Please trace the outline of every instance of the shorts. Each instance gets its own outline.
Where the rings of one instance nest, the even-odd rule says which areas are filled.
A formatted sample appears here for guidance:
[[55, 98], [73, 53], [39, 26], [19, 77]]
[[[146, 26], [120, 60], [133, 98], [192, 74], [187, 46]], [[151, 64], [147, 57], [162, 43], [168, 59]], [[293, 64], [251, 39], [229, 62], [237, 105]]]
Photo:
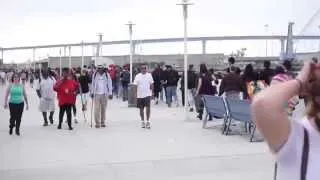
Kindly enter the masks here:
[[150, 97], [141, 98], [137, 98], [137, 107], [140, 108], [150, 107], [151, 97], [149, 96]]

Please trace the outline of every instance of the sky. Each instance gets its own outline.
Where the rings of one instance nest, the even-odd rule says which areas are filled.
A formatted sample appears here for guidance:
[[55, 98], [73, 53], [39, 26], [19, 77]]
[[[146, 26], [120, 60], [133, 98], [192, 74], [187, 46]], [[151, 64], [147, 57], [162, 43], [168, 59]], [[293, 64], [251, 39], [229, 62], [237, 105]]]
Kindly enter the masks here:
[[[134, 39], [179, 37], [183, 37], [183, 27], [182, 8], [176, 5], [181, 0], [60, 0], [0, 0], [0, 47], [7, 47], [67, 43], [77, 43], [82, 41], [97, 41], [97, 33], [103, 33], [105, 41], [128, 39], [128, 29], [125, 24], [129, 21], [135, 22], [134, 33]], [[189, 36], [211, 36], [234, 35], [286, 35], [287, 27], [289, 21], [295, 21], [294, 33], [299, 34], [312, 16], [316, 13], [320, 6], [320, 0], [197, 0], [191, 0], [195, 4], [189, 8], [189, 23], [188, 30]], [[243, 47], [247, 47], [249, 55], [265, 55], [265, 42], [222, 42], [209, 42], [207, 46], [207, 53], [229, 53]], [[183, 53], [183, 44], [179, 43], [142, 45], [137, 47], [137, 52], [143, 54], [150, 54]], [[4, 52], [4, 62], [21, 62], [32, 58], [32, 50], [22, 51]], [[103, 51], [104, 55], [128, 54], [129, 50], [128, 46], [106, 46]], [[320, 31], [317, 27], [320, 23], [320, 13], [302, 34], [320, 35]], [[59, 49], [37, 50], [36, 59], [51, 55], [59, 55]], [[280, 43], [274, 41], [268, 43], [269, 54], [277, 54], [280, 49]], [[201, 43], [189, 43], [190, 53], [201, 53]], [[305, 49], [315, 50], [318, 46], [305, 42], [301, 45]], [[86, 55], [92, 55], [94, 47], [88, 47], [84, 50]], [[74, 55], [80, 55], [80, 48], [75, 48], [70, 52]], [[268, 29], [264, 28], [265, 23], [269, 25]]]

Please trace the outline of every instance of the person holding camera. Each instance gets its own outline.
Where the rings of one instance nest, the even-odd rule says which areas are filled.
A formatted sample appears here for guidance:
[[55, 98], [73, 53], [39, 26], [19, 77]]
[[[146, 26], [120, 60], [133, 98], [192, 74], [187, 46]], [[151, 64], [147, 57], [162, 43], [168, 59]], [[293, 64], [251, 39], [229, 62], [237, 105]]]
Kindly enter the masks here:
[[102, 127], [102, 128], [106, 127], [106, 122], [105, 124], [106, 118], [106, 111], [108, 99], [108, 97], [112, 96], [112, 80], [109, 74], [104, 69], [102, 65], [98, 65], [97, 70], [93, 75], [92, 79], [91, 98], [93, 99], [94, 103], [94, 111], [95, 127], [98, 128]]

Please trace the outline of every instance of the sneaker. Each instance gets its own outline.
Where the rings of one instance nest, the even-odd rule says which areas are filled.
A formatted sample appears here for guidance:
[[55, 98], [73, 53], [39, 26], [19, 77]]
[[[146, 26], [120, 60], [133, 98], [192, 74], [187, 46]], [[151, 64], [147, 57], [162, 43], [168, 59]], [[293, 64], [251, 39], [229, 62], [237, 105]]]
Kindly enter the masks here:
[[147, 122], [146, 124], [146, 128], [148, 129], [152, 129], [151, 128], [150, 122]]
[[69, 127], [69, 130], [72, 131], [74, 129], [71, 127]]
[[104, 128], [107, 126], [104, 124], [102, 124], [101, 127]]
[[58, 125], [57, 129], [62, 129], [61, 125]]
[[141, 128], [146, 128], [146, 126], [145, 122], [141, 122]]
[[13, 128], [10, 128], [9, 130], [9, 134], [12, 135], [13, 133]]
[[96, 129], [100, 128], [100, 125], [95, 125], [95, 128], [98, 128]]
[[193, 112], [195, 110], [192, 108], [190, 108], [189, 112]]
[[48, 126], [48, 122], [46, 120], [43, 125], [44, 127]]
[[16, 131], [16, 135], [19, 136], [20, 136], [20, 131]]

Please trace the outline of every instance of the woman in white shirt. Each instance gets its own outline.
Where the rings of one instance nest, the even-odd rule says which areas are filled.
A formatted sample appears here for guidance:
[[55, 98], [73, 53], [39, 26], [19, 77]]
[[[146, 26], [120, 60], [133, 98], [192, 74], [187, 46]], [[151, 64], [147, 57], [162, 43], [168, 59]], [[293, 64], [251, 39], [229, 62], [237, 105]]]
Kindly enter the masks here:
[[[256, 95], [253, 101], [252, 106], [253, 118], [269, 146], [276, 159], [277, 165], [277, 179], [280, 180], [314, 180], [319, 179], [318, 173], [320, 169], [318, 161], [320, 161], [320, 113], [320, 73], [320, 65], [310, 62], [306, 62], [302, 70], [296, 79], [273, 85]], [[302, 94], [309, 96], [311, 99], [306, 117], [298, 121], [294, 120], [290, 121], [285, 110], [285, 104], [293, 97]]]

